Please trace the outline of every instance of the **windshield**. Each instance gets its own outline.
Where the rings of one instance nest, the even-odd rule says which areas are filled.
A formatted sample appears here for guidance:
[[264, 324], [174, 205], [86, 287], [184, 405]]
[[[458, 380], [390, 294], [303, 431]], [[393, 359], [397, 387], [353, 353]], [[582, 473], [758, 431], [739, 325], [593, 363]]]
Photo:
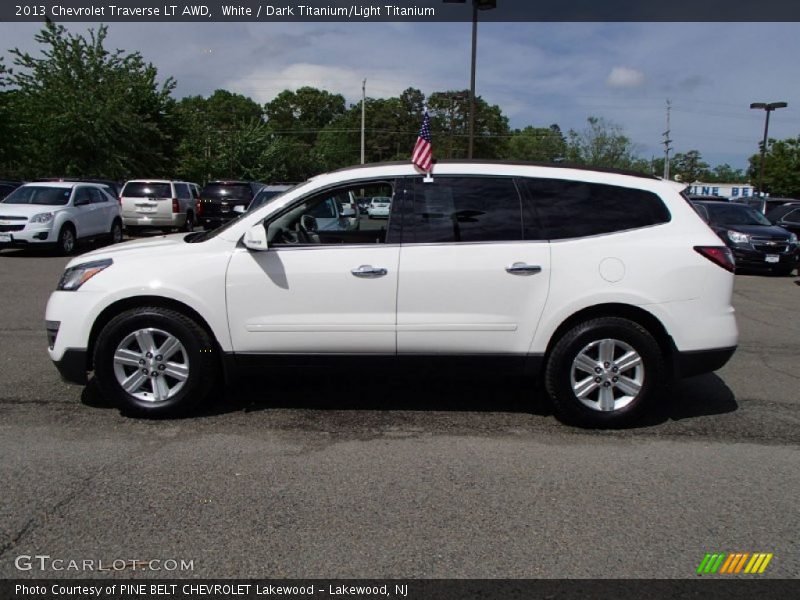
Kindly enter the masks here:
[[705, 206], [709, 214], [710, 221], [715, 224], [726, 225], [771, 225], [770, 221], [761, 213], [751, 207], [744, 205], [732, 205], [720, 203], [719, 205], [705, 204]]
[[286, 192], [274, 191], [260, 191], [256, 196], [248, 208], [248, 212], [251, 212], [256, 209], [270, 202], [274, 199], [280, 196]]
[[[203, 242], [220, 234], [236, 224], [240, 220], [246, 216], [248, 217], [252, 215], [252, 210], [241, 214], [232, 220], [213, 230], [195, 233], [193, 233], [184, 238], [186, 242], [193, 243]], [[288, 193], [298, 189], [310, 183], [310, 179], [277, 194], [264, 203], [270, 203]]]
[[121, 195], [122, 197], [141, 198], [168, 198], [172, 197], [171, 187], [169, 183], [132, 182], [128, 182], [125, 186]]
[[5, 204], [30, 204], [35, 205], [58, 206], [68, 205], [72, 189], [71, 187], [24, 186], [18, 188], [1, 201]]

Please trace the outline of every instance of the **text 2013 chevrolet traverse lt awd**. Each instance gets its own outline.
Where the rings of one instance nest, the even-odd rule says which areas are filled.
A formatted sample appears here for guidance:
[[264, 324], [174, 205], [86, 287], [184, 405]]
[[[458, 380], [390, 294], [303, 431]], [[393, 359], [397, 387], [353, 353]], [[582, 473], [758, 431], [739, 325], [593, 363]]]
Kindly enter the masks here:
[[[339, 365], [348, 356], [392, 363], [454, 361], [489, 370], [504, 366], [542, 377], [557, 414], [567, 422], [593, 426], [617, 426], [632, 420], [662, 400], [669, 379], [716, 370], [734, 353], [738, 334], [732, 306], [733, 257], [672, 184], [651, 178], [591, 170], [504, 163], [440, 162], [428, 182], [409, 164], [368, 165], [321, 175], [293, 188], [265, 206], [209, 233], [180, 234], [93, 251], [70, 262], [45, 311], [50, 356], [65, 379], [83, 384], [92, 370], [101, 390], [128, 412], [153, 415], [184, 410], [206, 399], [219, 377], [275, 365]], [[392, 199], [389, 221], [371, 221], [351, 204], [367, 190]], [[336, 227], [318, 225], [329, 215], [336, 215]]]

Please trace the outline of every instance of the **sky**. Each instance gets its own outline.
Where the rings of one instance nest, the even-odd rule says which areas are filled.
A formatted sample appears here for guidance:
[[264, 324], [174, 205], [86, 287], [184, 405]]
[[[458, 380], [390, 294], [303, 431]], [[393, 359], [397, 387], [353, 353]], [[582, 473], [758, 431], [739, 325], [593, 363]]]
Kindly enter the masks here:
[[[711, 166], [724, 163], [744, 169], [763, 135], [765, 112], [748, 109], [751, 102], [788, 101], [788, 108], [771, 113], [770, 137], [783, 138], [800, 136], [800, 23], [481, 23], [478, 34], [477, 95], [501, 107], [513, 127], [558, 125], [564, 130], [585, 128], [587, 116], [600, 116], [621, 126], [644, 158], [663, 156], [662, 135], [666, 128], [666, 100], [672, 101], [671, 128], [674, 151], [698, 150]], [[263, 104], [285, 89], [312, 86], [343, 94], [351, 104], [360, 100], [362, 80], [366, 78], [368, 97], [390, 97], [411, 86], [428, 93], [469, 87], [471, 23], [111, 23], [107, 47], [138, 51], [158, 68], [160, 76], [177, 79], [176, 97], [211, 93], [218, 87], [245, 94]], [[11, 64], [6, 50], [14, 47], [33, 52], [39, 48], [32, 37], [40, 27], [34, 23], [0, 23], [0, 51]], [[97, 24], [68, 24], [70, 31], [83, 32]]]

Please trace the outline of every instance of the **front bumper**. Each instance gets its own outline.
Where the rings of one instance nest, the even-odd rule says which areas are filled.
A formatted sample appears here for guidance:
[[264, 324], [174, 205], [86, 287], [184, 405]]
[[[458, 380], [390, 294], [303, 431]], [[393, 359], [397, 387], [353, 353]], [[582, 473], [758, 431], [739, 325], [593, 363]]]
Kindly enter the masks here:
[[[0, 232], [0, 248], [5, 247], [14, 247], [27, 246], [37, 244], [51, 244], [57, 242], [57, 235], [54, 233], [51, 225], [42, 225], [38, 226], [29, 224], [19, 231], [5, 232]], [[6, 235], [9, 239], [4, 239]]]
[[[800, 250], [796, 249], [785, 253], [775, 254], [771, 254], [751, 249], [732, 246], [729, 246], [733, 253], [736, 261], [736, 268], [753, 269], [772, 269], [776, 267], [783, 267], [796, 266], [800, 260]], [[777, 262], [767, 262], [766, 256], [778, 256]]]
[[88, 353], [86, 349], [81, 349], [69, 348], [64, 351], [60, 360], [52, 360], [63, 380], [70, 383], [85, 385], [88, 380], [87, 374], [88, 370]]

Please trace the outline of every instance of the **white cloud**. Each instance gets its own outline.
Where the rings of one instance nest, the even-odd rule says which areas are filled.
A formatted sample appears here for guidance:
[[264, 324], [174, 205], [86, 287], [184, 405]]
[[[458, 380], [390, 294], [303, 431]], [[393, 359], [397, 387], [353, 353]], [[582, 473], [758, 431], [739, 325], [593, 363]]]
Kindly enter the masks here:
[[629, 67], [614, 67], [607, 78], [606, 83], [609, 87], [620, 88], [629, 88], [638, 87], [644, 84], [645, 80], [645, 76], [643, 72]]

